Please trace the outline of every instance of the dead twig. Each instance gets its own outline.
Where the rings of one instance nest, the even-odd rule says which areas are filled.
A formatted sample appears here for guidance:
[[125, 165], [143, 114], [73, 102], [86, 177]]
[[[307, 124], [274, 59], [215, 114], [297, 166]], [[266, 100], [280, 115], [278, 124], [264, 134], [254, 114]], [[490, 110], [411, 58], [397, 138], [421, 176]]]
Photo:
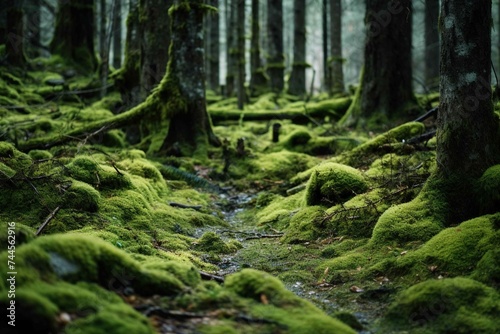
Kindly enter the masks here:
[[192, 209], [199, 210], [203, 207], [200, 205], [190, 205], [174, 202], [169, 202], [169, 205], [173, 207], [177, 207], [187, 209]]
[[48, 224], [55, 216], [60, 209], [60, 206], [58, 206], [50, 213], [42, 224], [38, 229], [35, 234], [37, 236], [41, 234], [41, 233]]
[[224, 283], [225, 279], [223, 276], [216, 275], [203, 271], [199, 271], [200, 274], [202, 279], [205, 280], [213, 280], [220, 283]]

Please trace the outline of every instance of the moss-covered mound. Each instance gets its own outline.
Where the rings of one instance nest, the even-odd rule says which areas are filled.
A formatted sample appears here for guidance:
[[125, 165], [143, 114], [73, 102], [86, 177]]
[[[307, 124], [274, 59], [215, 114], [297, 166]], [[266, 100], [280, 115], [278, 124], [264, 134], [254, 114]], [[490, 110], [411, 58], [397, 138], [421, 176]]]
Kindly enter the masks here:
[[482, 212], [487, 213], [492, 213], [496, 211], [500, 208], [500, 165], [496, 165], [491, 167], [486, 170], [478, 181], [476, 193], [477, 193]]
[[382, 323], [382, 332], [399, 331], [406, 331], [414, 333], [500, 333], [500, 324], [497, 319], [500, 312], [500, 296], [495, 290], [473, 280], [465, 278], [453, 278], [440, 280], [430, 280], [416, 285], [402, 292], [390, 307]]
[[306, 188], [305, 200], [307, 205], [323, 205], [330, 206], [344, 202], [360, 193], [364, 192], [368, 189], [368, 185], [360, 171], [348, 166], [334, 163], [327, 163], [318, 166], [313, 171]]

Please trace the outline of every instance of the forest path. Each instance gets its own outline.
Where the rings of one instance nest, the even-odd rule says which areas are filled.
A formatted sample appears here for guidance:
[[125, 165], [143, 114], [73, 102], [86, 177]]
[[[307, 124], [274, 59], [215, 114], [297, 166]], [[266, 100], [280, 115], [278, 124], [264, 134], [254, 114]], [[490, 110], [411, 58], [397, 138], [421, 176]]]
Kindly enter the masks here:
[[224, 204], [220, 204], [225, 221], [230, 224], [230, 228], [200, 228], [196, 234], [200, 237], [204, 232], [212, 231], [218, 234], [223, 240], [232, 239], [238, 240], [244, 247], [237, 252], [222, 257], [220, 262], [216, 263], [219, 269], [215, 275], [223, 277], [246, 268], [251, 268], [267, 272], [281, 279], [286, 288], [302, 298], [308, 300], [332, 317], [340, 314], [352, 314], [359, 327], [354, 329], [363, 334], [372, 333], [371, 329], [376, 319], [381, 317], [383, 311], [387, 305], [387, 294], [378, 288], [376, 283], [363, 286], [363, 292], [355, 293], [350, 290], [353, 282], [347, 282], [336, 284], [329, 284], [314, 276], [315, 269], [324, 259], [321, 255], [321, 250], [326, 246], [319, 243], [309, 242], [301, 244], [288, 244], [280, 242], [281, 232], [273, 229], [269, 226], [265, 227], [257, 225], [254, 209], [256, 194], [244, 193], [234, 193], [230, 194], [221, 194], [221, 199]]

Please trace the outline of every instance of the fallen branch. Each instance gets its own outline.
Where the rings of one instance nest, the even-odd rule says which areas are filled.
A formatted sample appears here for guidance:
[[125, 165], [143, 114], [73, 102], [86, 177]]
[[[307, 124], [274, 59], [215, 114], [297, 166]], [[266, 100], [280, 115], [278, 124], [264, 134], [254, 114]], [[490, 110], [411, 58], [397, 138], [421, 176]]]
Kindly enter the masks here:
[[220, 283], [224, 283], [225, 279], [223, 276], [216, 275], [208, 273], [203, 271], [199, 271], [200, 274], [202, 279], [205, 280], [213, 280]]
[[42, 224], [38, 229], [35, 234], [36, 236], [40, 235], [47, 225], [55, 216], [60, 209], [60, 206], [58, 206], [50, 213]]
[[283, 234], [255, 234], [255, 235], [247, 237], [243, 240], [261, 239], [262, 238], [279, 238], [283, 236]]
[[435, 114], [437, 114], [438, 108], [439, 107], [435, 107], [428, 111], [424, 114], [420, 116], [416, 119], [415, 118], [414, 122], [421, 122], [429, 118]]
[[433, 131], [430, 131], [421, 135], [414, 137], [406, 141], [405, 143], [410, 144], [415, 144], [423, 142], [426, 142], [432, 138], [436, 135], [436, 130], [431, 130]]
[[199, 210], [203, 207], [200, 205], [190, 205], [174, 202], [169, 202], [169, 205], [173, 207], [177, 207], [187, 209], [192, 209]]

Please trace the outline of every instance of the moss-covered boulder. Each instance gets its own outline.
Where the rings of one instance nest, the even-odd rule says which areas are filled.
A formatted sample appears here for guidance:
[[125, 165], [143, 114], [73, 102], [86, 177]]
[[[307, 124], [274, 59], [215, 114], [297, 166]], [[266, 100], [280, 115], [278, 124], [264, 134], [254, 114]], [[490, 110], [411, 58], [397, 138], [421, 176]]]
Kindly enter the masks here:
[[500, 322], [498, 322], [498, 314], [500, 314], [500, 297], [497, 291], [478, 282], [470, 279], [458, 277], [457, 278], [438, 280], [430, 280], [416, 285], [402, 292], [390, 307], [382, 323], [382, 332], [403, 331], [414, 333], [500, 333]]
[[478, 181], [476, 187], [476, 191], [482, 212], [487, 213], [491, 213], [497, 211], [500, 206], [500, 165], [494, 165], [486, 170]]
[[335, 163], [325, 163], [314, 169], [308, 182], [306, 189], [305, 200], [307, 205], [319, 205], [332, 206], [338, 203], [344, 202], [368, 189], [368, 184], [365, 180], [363, 174], [358, 170], [348, 166]]
[[296, 243], [314, 240], [318, 238], [321, 234], [321, 227], [325, 214], [324, 208], [320, 206], [313, 206], [309, 207], [303, 208], [292, 217], [288, 228], [285, 235], [282, 239], [284, 242], [291, 243]]

